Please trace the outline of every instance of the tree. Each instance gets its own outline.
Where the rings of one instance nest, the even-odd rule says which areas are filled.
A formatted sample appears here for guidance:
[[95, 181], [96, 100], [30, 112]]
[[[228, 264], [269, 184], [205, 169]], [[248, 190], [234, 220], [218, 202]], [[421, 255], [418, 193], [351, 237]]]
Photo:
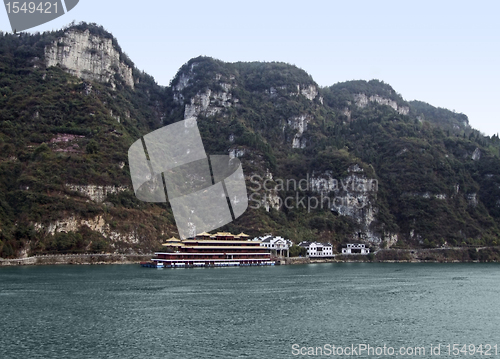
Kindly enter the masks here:
[[291, 257], [305, 256], [307, 253], [307, 252], [306, 248], [293, 244], [289, 251], [290, 258]]
[[97, 154], [99, 151], [99, 146], [97, 142], [93, 140], [90, 140], [86, 147], [86, 153], [89, 154]]

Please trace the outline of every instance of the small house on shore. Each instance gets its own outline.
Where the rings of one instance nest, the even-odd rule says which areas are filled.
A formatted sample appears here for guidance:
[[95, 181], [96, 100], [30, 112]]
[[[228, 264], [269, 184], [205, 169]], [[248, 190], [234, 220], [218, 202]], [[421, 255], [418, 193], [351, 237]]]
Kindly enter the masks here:
[[300, 243], [299, 242], [299, 246], [305, 248], [307, 251], [307, 256], [311, 258], [322, 258], [333, 257], [333, 247], [330, 243], [310, 242], [304, 241]]
[[342, 248], [342, 254], [355, 254], [366, 255], [370, 253], [370, 249], [366, 248], [365, 244], [357, 243], [349, 243], [351, 244], [347, 244], [346, 248]]

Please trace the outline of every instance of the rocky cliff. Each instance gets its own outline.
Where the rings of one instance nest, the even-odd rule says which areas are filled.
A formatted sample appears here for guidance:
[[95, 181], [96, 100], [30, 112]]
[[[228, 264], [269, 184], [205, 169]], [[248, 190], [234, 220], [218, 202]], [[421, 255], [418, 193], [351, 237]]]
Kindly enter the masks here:
[[91, 34], [88, 29], [83, 31], [75, 29], [69, 29], [64, 35], [45, 47], [45, 63], [47, 67], [60, 65], [66, 71], [70, 74], [86, 80], [93, 80], [108, 83], [115, 87], [116, 76], [119, 76], [127, 86], [134, 88], [134, 80], [131, 67], [122, 61], [120, 51], [116, 49], [111, 38], [105, 38]]

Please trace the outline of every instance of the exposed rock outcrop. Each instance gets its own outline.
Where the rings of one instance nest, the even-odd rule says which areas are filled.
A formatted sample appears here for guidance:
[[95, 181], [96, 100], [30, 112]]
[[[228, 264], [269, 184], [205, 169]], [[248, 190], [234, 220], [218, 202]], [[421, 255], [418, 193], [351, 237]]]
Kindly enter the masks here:
[[[302, 85], [298, 84], [292, 87], [292, 91], [287, 93], [287, 90], [290, 91], [290, 86], [286, 86], [286, 85], [274, 87], [269, 87], [271, 89], [264, 91], [269, 94], [271, 98], [278, 96], [281, 91], [282, 95], [284, 91], [289, 96], [297, 96], [302, 95], [308, 99], [308, 100], [312, 101], [318, 96], [319, 92], [317, 86], [313, 85]], [[321, 97], [320, 102], [322, 103], [323, 99]]]
[[300, 90], [301, 94], [311, 101], [315, 99], [318, 94], [318, 90], [316, 86], [310, 85], [305, 87]]
[[127, 233], [121, 233], [111, 229], [110, 225], [106, 222], [102, 216], [98, 216], [88, 219], [80, 219], [74, 216], [73, 216], [52, 222], [47, 225], [44, 225], [40, 223], [34, 223], [35, 230], [51, 235], [62, 232], [77, 232], [82, 226], [86, 226], [92, 230], [101, 234], [106, 238], [110, 239], [113, 243], [119, 241], [134, 244], [139, 243], [139, 235], [134, 231]]
[[292, 140], [292, 148], [306, 148], [306, 140], [301, 137], [306, 129], [307, 131], [307, 125], [310, 120], [310, 117], [306, 115], [302, 115], [290, 118], [287, 122], [288, 126], [297, 131], [294, 136]]
[[481, 156], [481, 152], [479, 148], [476, 148], [472, 155], [472, 160], [476, 161], [480, 160]]
[[471, 194], [467, 194], [466, 198], [469, 206], [473, 207], [477, 207], [478, 204], [477, 193], [469, 193]]
[[120, 60], [120, 53], [113, 45], [112, 39], [99, 37], [91, 34], [88, 29], [82, 32], [75, 29], [71, 29], [66, 32], [64, 36], [60, 38], [52, 44], [45, 47], [45, 61], [47, 67], [61, 65], [64, 70], [73, 75], [83, 79], [111, 83], [114, 88], [115, 84], [115, 75], [118, 74], [129, 87], [134, 88], [134, 81], [132, 73], [132, 68]]
[[128, 188], [124, 186], [114, 187], [116, 186], [108, 186], [88, 185], [84, 185], [66, 184], [66, 187], [71, 190], [78, 192], [88, 197], [93, 201], [97, 203], [102, 203], [106, 198], [108, 194], [115, 194], [127, 190]]
[[380, 243], [383, 237], [376, 228], [376, 215], [378, 212], [376, 205], [376, 193], [378, 190], [378, 180], [367, 178], [360, 166], [356, 164], [349, 168], [347, 177], [340, 179], [333, 178], [330, 171], [317, 174], [313, 173], [310, 179], [311, 189], [315, 192], [321, 194], [321, 199], [326, 200], [331, 210], [338, 215], [350, 217], [358, 223], [359, 227], [358, 238], [353, 238], [365, 240], [376, 243]]
[[229, 157], [232, 158], [238, 158], [243, 157], [247, 150], [244, 148], [231, 148], [227, 151], [229, 151]]
[[[212, 90], [208, 89], [204, 92], [196, 94], [193, 98], [190, 99], [190, 103], [185, 105], [184, 119], [195, 118], [200, 115], [209, 116], [215, 115], [224, 109], [232, 106], [232, 95], [229, 91], [232, 85], [228, 84], [220, 84], [227, 86], [223, 86], [224, 91], [214, 92]], [[182, 94], [177, 94], [176, 98], [181, 98]]]
[[409, 106], [399, 106], [395, 101], [382, 97], [378, 95], [373, 95], [369, 97], [365, 94], [362, 93], [354, 95], [355, 100], [355, 104], [359, 107], [363, 108], [367, 106], [371, 102], [375, 102], [382, 105], [386, 105], [392, 108], [400, 114], [405, 115], [409, 114]]

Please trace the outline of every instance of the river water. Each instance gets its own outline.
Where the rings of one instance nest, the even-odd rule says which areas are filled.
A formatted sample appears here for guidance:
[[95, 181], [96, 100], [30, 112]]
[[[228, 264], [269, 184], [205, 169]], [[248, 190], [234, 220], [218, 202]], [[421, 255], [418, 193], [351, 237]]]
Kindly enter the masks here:
[[[173, 269], [149, 269], [135, 265], [18, 267], [0, 268], [0, 358], [291, 358], [313, 353], [327, 358], [333, 347], [346, 353], [363, 344], [373, 352], [354, 350], [356, 357], [391, 357], [381, 354], [382, 347], [393, 348], [396, 355], [402, 347], [404, 352], [418, 358], [453, 357], [472, 357], [463, 351], [465, 344], [476, 351], [482, 344], [483, 356], [476, 353], [474, 357], [486, 356], [487, 345], [491, 345], [489, 357], [500, 357], [500, 264], [357, 263], [261, 267]], [[459, 344], [462, 351], [453, 356], [453, 344]], [[425, 348], [425, 352], [416, 352], [416, 347]], [[431, 344], [435, 354], [431, 356]]]

